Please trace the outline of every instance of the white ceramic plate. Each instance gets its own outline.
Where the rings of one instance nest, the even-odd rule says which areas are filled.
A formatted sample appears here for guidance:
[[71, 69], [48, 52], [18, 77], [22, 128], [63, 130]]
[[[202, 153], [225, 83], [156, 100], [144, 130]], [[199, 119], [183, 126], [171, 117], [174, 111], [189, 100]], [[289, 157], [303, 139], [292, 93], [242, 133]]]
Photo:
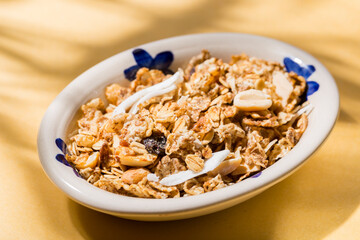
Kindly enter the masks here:
[[[339, 95], [334, 79], [320, 62], [307, 53], [290, 45], [273, 39], [246, 34], [226, 33], [212, 33], [181, 36], [162, 40], [146, 44], [123, 52], [111, 57], [89, 69], [69, 84], [56, 98], [49, 107], [42, 121], [38, 136], [38, 149], [40, 160], [47, 175], [53, 182], [72, 199], [90, 208], [120, 217], [142, 220], [166, 220], [186, 218], [208, 214], [234, 205], [253, 197], [291, 174], [308, 159], [327, 137], [335, 123], [339, 107]], [[134, 49], [139, 64], [176, 71], [177, 67], [184, 67], [191, 57], [198, 54], [202, 49], [208, 49], [213, 56], [229, 61], [231, 55], [243, 53], [260, 58], [282, 62], [286, 59], [288, 68], [306, 76], [311, 74], [307, 80], [312, 94], [308, 99], [315, 107], [309, 118], [309, 124], [299, 143], [287, 155], [271, 166], [253, 177], [228, 187], [211, 192], [195, 196], [173, 199], [146, 199], [129, 197], [113, 194], [92, 186], [83, 179], [75, 175], [72, 168], [64, 164], [63, 148], [61, 139], [65, 139], [67, 130], [80, 106], [90, 99], [99, 96], [103, 96], [104, 88], [109, 84], [115, 82], [126, 85], [130, 82], [123, 75], [126, 69], [127, 76], [131, 78], [131, 72], [138, 67], [133, 54]], [[149, 58], [148, 52], [154, 58]]]

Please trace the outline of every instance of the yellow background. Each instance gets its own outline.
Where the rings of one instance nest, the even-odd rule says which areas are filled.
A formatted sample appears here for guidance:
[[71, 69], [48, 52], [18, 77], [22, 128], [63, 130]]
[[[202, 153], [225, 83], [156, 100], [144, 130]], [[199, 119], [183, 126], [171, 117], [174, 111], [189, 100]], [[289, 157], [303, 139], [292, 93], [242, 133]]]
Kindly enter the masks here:
[[[245, 1], [187, 0], [176, 1], [162, 0], [141, 1], [137, 0], [74, 0], [52, 1], [0, 0], [0, 195], [0, 239], [185, 239], [241, 239], [360, 239], [360, 133], [360, 1], [300, 0]], [[38, 127], [47, 107], [59, 92], [77, 76], [90, 67], [106, 58], [126, 49], [151, 41], [178, 35], [203, 32], [239, 32], [257, 34], [278, 39], [299, 47], [315, 56], [327, 67], [336, 80], [341, 94], [341, 108], [339, 120], [329, 138], [317, 155], [311, 158], [306, 165], [287, 179], [249, 201], [217, 213], [193, 219], [172, 222], [154, 223], [135, 222], [106, 215], [83, 207], [69, 199], [48, 180], [41, 167], [37, 154], [36, 140]]]

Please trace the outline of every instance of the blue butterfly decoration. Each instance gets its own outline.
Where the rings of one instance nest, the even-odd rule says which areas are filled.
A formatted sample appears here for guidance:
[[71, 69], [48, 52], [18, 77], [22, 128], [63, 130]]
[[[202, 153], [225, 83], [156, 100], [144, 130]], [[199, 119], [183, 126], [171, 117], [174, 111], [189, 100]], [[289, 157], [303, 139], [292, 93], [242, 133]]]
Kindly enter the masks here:
[[136, 65], [130, 67], [124, 70], [125, 77], [129, 80], [131, 81], [135, 79], [136, 78], [136, 74], [139, 69], [143, 67], [145, 67], [149, 69], [155, 69], [160, 70], [165, 74], [173, 74], [173, 73], [169, 68], [172, 63], [174, 59], [172, 52], [168, 51], [164, 51], [159, 53], [153, 58], [148, 52], [143, 49], [137, 48], [139, 49], [134, 49], [132, 53], [136, 62]]
[[307, 88], [306, 97], [307, 97], [318, 91], [319, 87], [319, 83], [318, 83], [314, 81], [307, 81], [307, 80], [316, 70], [314, 66], [312, 65], [308, 65], [302, 66], [290, 58], [289, 57], [285, 57], [283, 61], [287, 71], [289, 72], [293, 72], [300, 76], [303, 76], [305, 79], [307, 83]]
[[76, 169], [70, 165], [68, 161], [66, 160], [65, 156], [67, 153], [67, 148], [66, 144], [61, 138], [57, 138], [55, 141], [56, 146], [60, 149], [63, 154], [57, 154], [55, 157], [57, 161], [67, 166], [72, 168], [76, 176], [80, 177], [80, 176]]

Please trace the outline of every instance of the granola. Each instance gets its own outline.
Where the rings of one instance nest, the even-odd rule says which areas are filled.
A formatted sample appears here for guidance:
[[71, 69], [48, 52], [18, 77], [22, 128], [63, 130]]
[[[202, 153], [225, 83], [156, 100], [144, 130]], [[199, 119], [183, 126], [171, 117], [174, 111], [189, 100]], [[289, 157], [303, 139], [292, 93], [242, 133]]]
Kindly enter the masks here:
[[68, 137], [68, 153], [66, 158], [78, 171], [82, 177], [95, 186], [111, 192], [128, 196], [148, 198], [173, 198], [200, 194], [232, 185], [270, 166], [288, 153], [299, 141], [308, 124], [307, 116], [311, 110], [310, 104], [301, 101], [306, 88], [306, 80], [292, 72], [288, 73], [280, 63], [251, 57], [244, 54], [232, 56], [230, 63], [225, 63], [220, 59], [211, 56], [207, 50], [203, 50], [199, 55], [192, 58], [184, 71], [180, 70], [172, 75], [164, 75], [161, 71], [142, 68], [137, 72], [136, 78], [128, 88], [115, 83], [105, 87], [105, 99], [96, 98], [81, 106], [82, 116], [77, 122], [78, 126], [76, 133]]

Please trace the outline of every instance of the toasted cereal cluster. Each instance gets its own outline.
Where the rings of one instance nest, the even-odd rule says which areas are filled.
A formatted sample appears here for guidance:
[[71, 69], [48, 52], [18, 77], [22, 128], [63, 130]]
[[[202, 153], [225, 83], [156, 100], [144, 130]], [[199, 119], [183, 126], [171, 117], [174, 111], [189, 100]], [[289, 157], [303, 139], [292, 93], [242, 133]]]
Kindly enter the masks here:
[[[210, 55], [209, 51], [203, 50], [199, 55], [192, 58], [184, 71], [183, 78], [170, 92], [139, 102], [136, 113], [123, 112], [113, 115], [114, 110], [130, 96], [147, 88], [163, 82], [171, 77], [158, 70], [140, 69], [129, 87], [123, 87], [115, 83], [105, 88], [106, 103], [99, 98], [92, 99], [81, 107], [83, 115], [78, 121], [78, 130], [69, 139], [67, 159], [89, 183], [107, 191], [128, 196], [147, 198], [170, 198], [201, 194], [234, 184], [271, 165], [290, 151], [299, 140], [307, 126], [307, 115], [298, 113], [302, 97], [306, 87], [306, 80], [292, 72], [288, 73], [280, 63], [249, 57], [245, 54], [232, 56], [231, 62], [227, 63]], [[163, 183], [147, 176], [154, 173], [159, 180], [183, 171], [202, 174], [174, 185]], [[229, 150], [229, 154], [218, 166], [203, 174], [204, 167], [213, 154], [223, 150]]]

